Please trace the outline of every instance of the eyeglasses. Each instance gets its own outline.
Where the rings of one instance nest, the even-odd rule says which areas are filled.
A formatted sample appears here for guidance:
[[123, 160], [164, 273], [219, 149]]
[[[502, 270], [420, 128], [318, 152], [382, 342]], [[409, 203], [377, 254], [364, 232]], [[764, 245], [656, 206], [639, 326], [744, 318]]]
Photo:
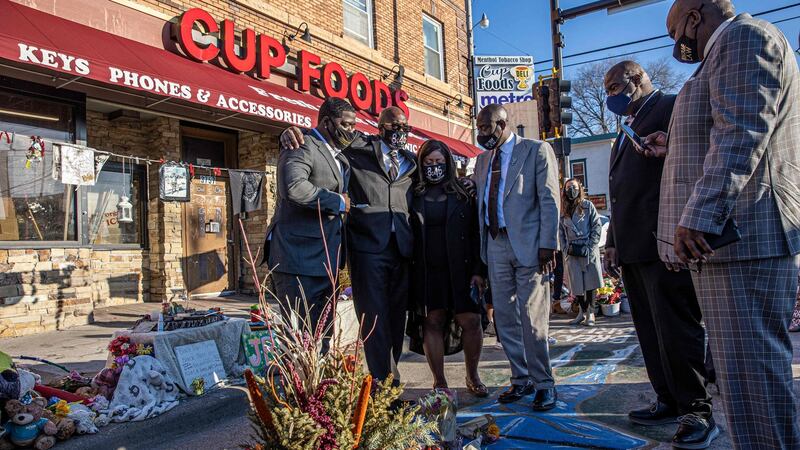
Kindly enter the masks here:
[[[687, 264], [681, 263], [677, 266], [683, 267], [687, 269], [692, 272], [701, 273], [702, 267], [702, 263], [698, 261], [696, 262]], [[657, 241], [674, 247], [674, 243], [661, 239], [657, 237], [655, 232], [651, 233]]]
[[394, 123], [391, 124], [386, 124], [385, 123], [384, 128], [390, 129], [393, 131], [398, 131], [411, 132], [413, 128], [410, 126], [406, 124]]

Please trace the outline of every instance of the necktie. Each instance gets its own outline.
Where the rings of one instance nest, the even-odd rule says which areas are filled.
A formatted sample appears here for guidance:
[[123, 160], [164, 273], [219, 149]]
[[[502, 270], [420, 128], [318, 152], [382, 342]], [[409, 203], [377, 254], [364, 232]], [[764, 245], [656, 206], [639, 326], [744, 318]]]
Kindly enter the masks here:
[[495, 239], [499, 233], [498, 200], [499, 190], [501, 175], [501, 154], [499, 148], [495, 150], [495, 154], [491, 166], [491, 177], [488, 204], [489, 226], [490, 235]]
[[391, 180], [393, 181], [397, 179], [399, 175], [399, 171], [400, 165], [398, 158], [398, 152], [395, 150], [390, 150], [389, 154], [390, 158], [390, 162], [389, 175]]

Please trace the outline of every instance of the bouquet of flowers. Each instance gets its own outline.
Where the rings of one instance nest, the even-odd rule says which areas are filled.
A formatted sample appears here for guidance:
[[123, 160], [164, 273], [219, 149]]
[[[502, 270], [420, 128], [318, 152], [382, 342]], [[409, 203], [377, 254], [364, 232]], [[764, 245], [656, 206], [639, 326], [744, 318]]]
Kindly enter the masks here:
[[133, 357], [141, 355], [153, 355], [153, 346], [145, 344], [136, 344], [132, 342], [128, 336], [118, 336], [111, 341], [107, 348], [114, 358], [114, 362], [112, 364], [112, 368], [116, 369], [122, 367]]
[[453, 442], [456, 438], [456, 419], [457, 409], [456, 392], [449, 389], [436, 388], [416, 402], [420, 407], [420, 413], [429, 420], [438, 423], [440, 441], [443, 443]]
[[[276, 296], [266, 288], [268, 272], [262, 280], [254, 276], [260, 306], [264, 312], [274, 358], [269, 361], [264, 379], [246, 369], [245, 376], [252, 405], [251, 417], [256, 434], [243, 448], [257, 450], [329, 450], [338, 449], [401, 450], [434, 444], [432, 436], [436, 431], [436, 424], [418, 415], [419, 406], [398, 407], [402, 387], [395, 387], [391, 376], [377, 384], [363, 368], [363, 339], [343, 346], [340, 335], [330, 329], [337, 320], [327, 320], [337, 313], [336, 305], [341, 287], [338, 281], [337, 265], [335, 261], [326, 267], [334, 291], [320, 313], [319, 325], [312, 329], [309, 313], [295, 320], [284, 320], [281, 315], [272, 314], [266, 295]], [[256, 262], [260, 254], [252, 252], [240, 219], [246, 253], [245, 259], [254, 274], [258, 272]], [[328, 352], [323, 354], [323, 339], [332, 334]], [[364, 322], [362, 318], [358, 335], [362, 336]], [[306, 308], [292, 308], [296, 311], [310, 311]]]

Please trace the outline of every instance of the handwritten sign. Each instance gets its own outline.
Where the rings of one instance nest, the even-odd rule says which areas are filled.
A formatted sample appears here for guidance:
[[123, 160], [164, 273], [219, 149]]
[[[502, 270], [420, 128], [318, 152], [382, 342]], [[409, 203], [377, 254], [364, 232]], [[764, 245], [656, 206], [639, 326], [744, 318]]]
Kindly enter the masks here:
[[242, 335], [242, 341], [248, 365], [254, 373], [261, 374], [265, 372], [269, 360], [273, 359], [272, 346], [272, 341], [268, 330], [261, 330], [248, 333]]
[[217, 348], [216, 344], [212, 339], [191, 344], [175, 347], [174, 351], [176, 356], [181, 374], [185, 385], [190, 386], [192, 381], [197, 378], [204, 378], [206, 389], [210, 389], [213, 385], [226, 378], [226, 373]]

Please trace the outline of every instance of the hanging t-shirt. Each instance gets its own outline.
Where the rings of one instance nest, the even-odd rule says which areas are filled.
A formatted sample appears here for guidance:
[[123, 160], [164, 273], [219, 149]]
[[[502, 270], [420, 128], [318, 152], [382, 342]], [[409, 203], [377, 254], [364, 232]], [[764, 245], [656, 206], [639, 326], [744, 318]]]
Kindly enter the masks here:
[[242, 170], [229, 170], [233, 213], [238, 215], [242, 212], [251, 212], [261, 209], [264, 173]]

